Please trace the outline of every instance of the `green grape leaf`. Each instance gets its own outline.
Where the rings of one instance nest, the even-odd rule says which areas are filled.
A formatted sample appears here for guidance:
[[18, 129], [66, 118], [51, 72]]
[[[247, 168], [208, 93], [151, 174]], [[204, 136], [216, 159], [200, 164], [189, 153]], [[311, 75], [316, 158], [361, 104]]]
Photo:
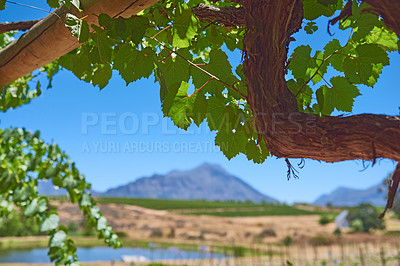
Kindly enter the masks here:
[[53, 213], [52, 213], [42, 222], [40, 226], [40, 230], [41, 232], [53, 230], [57, 228], [60, 220], [58, 215]]
[[89, 25], [86, 21], [83, 20], [81, 24], [80, 30], [79, 33], [79, 41], [80, 43], [84, 43], [88, 41], [90, 36], [90, 32]]
[[191, 120], [190, 116], [192, 115], [193, 105], [196, 99], [196, 93], [192, 96], [187, 96], [187, 92], [189, 88], [189, 84], [185, 82], [181, 82], [180, 86], [175, 97], [174, 102], [169, 111], [168, 115], [174, 123], [178, 127], [186, 130], [191, 124]]
[[314, 56], [313, 59], [314, 61], [315, 59], [315, 67], [310, 67], [306, 70], [306, 74], [310, 76], [313, 83], [315, 84], [321, 81], [323, 76], [327, 73], [327, 69], [328, 65], [324, 60], [324, 55], [322, 51], [316, 51]]
[[267, 149], [266, 148], [265, 143], [263, 140], [258, 146], [254, 140], [249, 140], [249, 141], [246, 145], [246, 155], [248, 159], [249, 160], [253, 160], [254, 163], [262, 164], [265, 160], [269, 155], [269, 153]]
[[[168, 116], [169, 112], [171, 108], [175, 102], [175, 99], [178, 92], [182, 85], [182, 83], [176, 83], [168, 87], [164, 86], [163, 86], [159, 89], [164, 92], [161, 93], [163, 94], [161, 99], [162, 105], [162, 109], [165, 116]], [[184, 83], [188, 84], [185, 82], [184, 82]]]
[[338, 0], [317, 0], [317, 2], [325, 6], [333, 5], [337, 4]]
[[215, 144], [219, 146], [224, 155], [230, 160], [236, 156], [240, 153], [245, 153], [246, 149], [247, 141], [247, 139], [245, 135], [242, 131], [238, 131], [234, 132], [233, 131], [229, 126], [225, 126], [219, 130], [218, 131], [215, 138]]
[[297, 98], [298, 106], [300, 111], [304, 110], [303, 107], [307, 107], [310, 106], [312, 99], [313, 91], [310, 86], [306, 85], [304, 80], [294, 81], [296, 80], [290, 79], [291, 80], [287, 81], [287, 86], [296, 97]]
[[[328, 87], [327, 85], [323, 85], [318, 91], [322, 90], [323, 97], [323, 101], [320, 106], [322, 106], [321, 113], [324, 115], [329, 115], [333, 112], [335, 108], [340, 111], [351, 112], [353, 105], [355, 97], [361, 95], [357, 87], [349, 82], [346, 78], [342, 77], [333, 77], [330, 81], [333, 87]], [[317, 93], [318, 101], [321, 99]]]
[[388, 51], [397, 51], [399, 48], [398, 43], [398, 39], [397, 34], [383, 27], [374, 27], [370, 34], [366, 37], [366, 41], [369, 43], [374, 44], [378, 44], [383, 50]]
[[107, 14], [103, 13], [98, 16], [98, 20], [99, 26], [103, 27], [104, 28], [112, 28], [114, 22], [112, 17], [111, 19], [111, 17]]
[[126, 27], [129, 32], [130, 29], [130, 35], [128, 36], [133, 43], [138, 44], [141, 42], [145, 34], [147, 27], [147, 26], [150, 22], [149, 21], [146, 17], [140, 16], [132, 16], [132, 17], [126, 20], [125, 19], [126, 25]]
[[[324, 53], [325, 59], [332, 67], [338, 71], [343, 71], [343, 63], [346, 57], [346, 52], [340, 44], [339, 40], [335, 39], [332, 39], [324, 48]], [[340, 54], [338, 54], [339, 52], [340, 50]]]
[[232, 74], [232, 67], [229, 62], [226, 53], [219, 49], [217, 50], [212, 50], [209, 55], [210, 59], [210, 61], [208, 65], [206, 65], [205, 70], [206, 70], [211, 73], [219, 79], [225, 82]]
[[174, 31], [173, 38], [173, 47], [184, 48], [190, 46], [190, 42], [197, 33], [198, 21], [196, 17], [192, 14], [191, 10], [186, 3], [183, 3], [178, 5], [175, 16], [173, 26]]
[[193, 15], [190, 8], [185, 4], [180, 4], [182, 5], [178, 5], [176, 17], [174, 18], [174, 22], [173, 26], [180, 38], [183, 39], [187, 38], [188, 39], [192, 39], [195, 35], [197, 32], [197, 19]]
[[307, 46], [302, 45], [302, 46], [297, 47], [294, 51], [291, 57], [289, 66], [288, 68], [292, 71], [292, 75], [294, 76], [296, 80], [308, 80], [315, 72], [318, 66], [316, 63], [316, 60], [311, 57], [311, 48], [308, 44]]
[[0, 10], [2, 10], [6, 8], [6, 0], [0, 0]]
[[97, 85], [102, 89], [106, 86], [111, 78], [112, 74], [112, 70], [110, 66], [111, 65], [105, 64], [107, 65], [99, 65], [97, 69], [94, 72], [94, 74], [92, 80], [93, 85]]
[[13, 201], [15, 202], [24, 201], [28, 200], [32, 193], [33, 188], [29, 185], [21, 184], [19, 186], [14, 189], [13, 197]]
[[315, 22], [311, 21], [309, 22], [307, 22], [307, 24], [304, 28], [305, 32], [308, 34], [312, 34], [318, 30], [318, 27]]
[[369, 82], [370, 77], [374, 75], [373, 70], [375, 64], [389, 65], [389, 59], [386, 52], [376, 44], [363, 44], [356, 47], [356, 54], [349, 56], [344, 60], [343, 67], [343, 71], [351, 83], [358, 84], [363, 84], [371, 86]]
[[93, 204], [91, 195], [89, 193], [85, 192], [82, 196], [79, 203], [81, 207], [82, 206], [92, 206]]
[[59, 230], [51, 237], [49, 246], [52, 247], [62, 247], [67, 238], [67, 235], [65, 231], [63, 230]]
[[208, 111], [208, 101], [205, 95], [204, 90], [200, 90], [195, 97], [197, 97], [196, 98], [193, 104], [192, 117], [194, 123], [198, 126], [206, 119], [206, 115]]
[[370, 35], [370, 34], [373, 29], [375, 25], [380, 25], [380, 22], [377, 16], [373, 14], [369, 13], [362, 13], [356, 21], [352, 26], [354, 28], [354, 32], [352, 36], [352, 40], [357, 42], [366, 38], [366, 36]]
[[384, 64], [373, 64], [372, 69], [372, 74], [369, 78], [366, 84], [371, 87], [376, 83], [378, 79], [380, 74], [382, 73], [383, 65]]
[[96, 226], [97, 230], [103, 230], [107, 228], [107, 221], [104, 217], [100, 217], [97, 221], [97, 225]]
[[42, 213], [47, 210], [48, 206], [48, 202], [47, 198], [43, 197], [39, 197], [41, 198], [34, 198], [26, 208], [24, 214], [26, 216], [30, 217], [39, 213]]
[[319, 17], [322, 16], [330, 17], [334, 14], [336, 10], [340, 9], [342, 2], [343, 1], [319, 0], [303, 0], [304, 18], [308, 20], [314, 20]]
[[147, 78], [153, 73], [154, 67], [154, 58], [155, 54], [152, 48], [148, 47], [142, 50], [138, 50], [129, 43], [122, 46], [114, 55], [114, 61], [113, 68], [118, 71], [121, 76], [125, 81], [127, 85], [132, 82], [136, 81], [144, 77]]
[[60, 5], [58, 0], [47, 0], [47, 4], [52, 8], [58, 8], [59, 6]]
[[90, 33], [90, 36], [95, 43], [95, 50], [98, 54], [99, 58], [99, 62], [105, 64], [103, 63], [109, 62], [111, 61], [111, 57], [113, 49], [112, 50], [113, 45], [112, 41], [107, 37], [107, 33], [94, 25], [91, 26], [95, 29], [96, 29], [96, 33]]
[[208, 106], [207, 121], [208, 125], [211, 130], [219, 130], [224, 127], [228, 127], [232, 130], [234, 127], [236, 117], [234, 109], [229, 105], [227, 105], [228, 101], [225, 97], [219, 97], [213, 96], [208, 99]]
[[190, 69], [190, 74], [192, 78], [192, 82], [196, 89], [201, 88], [202, 88], [202, 91], [208, 92], [213, 94], [224, 89], [224, 86], [220, 83], [215, 80], [210, 81], [211, 77], [207, 73], [203, 72], [208, 70], [207, 65], [204, 61], [199, 58], [196, 58], [193, 62], [199, 66], [203, 71], [201, 70], [192, 66]]
[[[182, 81], [187, 82], [189, 81], [190, 65], [186, 60], [190, 60], [191, 56], [188, 50], [184, 49], [180, 49], [176, 52], [181, 56], [174, 56], [176, 57], [168, 56], [164, 61], [159, 63], [160, 67], [164, 74], [164, 77], [166, 82], [166, 86], [169, 87], [174, 84]], [[184, 57], [185, 59], [181, 58]], [[168, 53], [168, 51], [165, 52]]]

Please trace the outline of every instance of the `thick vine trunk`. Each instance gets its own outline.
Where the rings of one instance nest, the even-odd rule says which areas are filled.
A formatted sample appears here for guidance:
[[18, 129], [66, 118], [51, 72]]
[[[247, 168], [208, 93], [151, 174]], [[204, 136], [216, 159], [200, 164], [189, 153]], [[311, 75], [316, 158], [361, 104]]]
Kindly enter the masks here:
[[0, 51], [0, 86], [5, 85], [19, 78], [24, 76], [69, 52], [81, 45], [76, 38], [72, 36], [70, 32], [65, 26], [66, 14], [72, 13], [79, 17], [84, 18], [90, 25], [98, 22], [97, 16], [102, 13], [106, 13], [112, 17], [129, 17], [155, 4], [159, 0], [120, 0], [116, 1], [112, 0], [83, 0], [80, 5], [84, 12], [79, 12], [73, 8], [70, 10], [63, 6], [36, 24], [26, 33], [13, 43]]
[[257, 128], [266, 141], [267, 147], [272, 154], [278, 157], [291, 158], [307, 158], [329, 162], [334, 162], [358, 159], [375, 161], [376, 158], [387, 158], [400, 161], [400, 117], [364, 114], [347, 117], [320, 117], [308, 114], [298, 113], [296, 98], [287, 87], [285, 78], [287, 57], [287, 48], [292, 34], [300, 28], [303, 15], [302, 0], [244, 0], [245, 22], [248, 32], [244, 42], [244, 49], [245, 55], [244, 70], [248, 83], [248, 102], [253, 111]]

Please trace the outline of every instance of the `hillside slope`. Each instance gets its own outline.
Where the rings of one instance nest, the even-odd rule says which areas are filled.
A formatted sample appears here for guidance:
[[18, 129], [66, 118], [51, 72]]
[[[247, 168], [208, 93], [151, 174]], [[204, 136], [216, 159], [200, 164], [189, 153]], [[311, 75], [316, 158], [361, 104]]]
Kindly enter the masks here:
[[369, 188], [363, 190], [359, 189], [355, 189], [344, 187], [340, 187], [328, 194], [325, 194], [319, 197], [313, 204], [323, 206], [330, 204], [333, 206], [356, 206], [362, 203], [369, 203], [375, 206], [384, 206], [386, 203], [387, 187], [382, 183], [376, 185]]
[[255, 202], [262, 202], [260, 201], [272, 202], [277, 200], [262, 194], [238, 178], [228, 173], [221, 167], [217, 165], [208, 164], [204, 164], [194, 169], [186, 171], [174, 171], [164, 175], [154, 175], [150, 177], [141, 178], [131, 183], [107, 190], [105, 193], [100, 193], [99, 196], [114, 197], [152, 198], [175, 199], [195, 199], [218, 200], [233, 200], [240, 201], [249, 200]]
[[[103, 193], [94, 191], [91, 191], [94, 196], [106, 197], [152, 198], [171, 199], [192, 199], [219, 200], [224, 201], [229, 200], [242, 201], [249, 200], [255, 202], [277, 202], [277, 200], [262, 194], [238, 178], [228, 173], [220, 166], [206, 163], [194, 169], [186, 171], [173, 171], [165, 175], [160, 175], [156, 174], [150, 177], [146, 177], [140, 178], [133, 182], [110, 189]], [[45, 195], [66, 195], [65, 189], [56, 190], [53, 186], [51, 182], [39, 182], [39, 193]]]

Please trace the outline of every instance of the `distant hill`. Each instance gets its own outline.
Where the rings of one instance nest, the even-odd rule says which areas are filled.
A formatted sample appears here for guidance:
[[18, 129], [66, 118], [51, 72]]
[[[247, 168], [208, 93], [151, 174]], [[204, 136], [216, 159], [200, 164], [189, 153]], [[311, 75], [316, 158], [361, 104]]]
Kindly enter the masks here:
[[375, 206], [384, 206], [386, 203], [387, 188], [382, 181], [381, 183], [371, 187], [363, 190], [344, 187], [340, 187], [328, 194], [325, 194], [321, 196], [313, 203], [314, 205], [325, 206], [329, 203], [333, 206], [356, 206], [362, 203], [369, 203]]
[[[262, 194], [238, 178], [228, 173], [221, 166], [206, 163], [194, 169], [187, 171], [173, 171], [165, 175], [154, 175], [150, 177], [146, 177], [140, 178], [133, 182], [110, 189], [103, 193], [92, 191], [93, 196], [108, 197], [152, 198], [171, 199], [194, 199], [217, 200], [225, 201], [228, 200], [242, 201], [249, 200], [253, 202], [259, 202], [263, 201], [270, 202], [277, 202], [277, 200]], [[65, 190], [57, 190], [53, 187], [51, 182], [39, 182], [39, 193], [45, 195], [66, 195]]]
[[140, 178], [133, 182], [114, 188], [108, 190], [104, 193], [100, 193], [99, 196], [112, 197], [154, 198], [171, 199], [187, 199], [226, 200], [233, 200], [240, 201], [249, 200], [255, 202], [259, 202], [263, 201], [270, 202], [277, 202], [272, 198], [262, 194], [238, 178], [228, 173], [220, 166], [206, 163], [194, 169], [187, 171], [174, 171], [164, 175], [154, 175], [150, 177]]

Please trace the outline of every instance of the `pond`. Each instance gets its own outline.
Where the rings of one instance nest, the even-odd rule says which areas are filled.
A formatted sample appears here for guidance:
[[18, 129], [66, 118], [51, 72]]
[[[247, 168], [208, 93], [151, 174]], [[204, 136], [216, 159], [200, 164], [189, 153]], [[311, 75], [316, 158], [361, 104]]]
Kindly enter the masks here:
[[[224, 254], [206, 252], [206, 249], [199, 249], [199, 251], [191, 251], [178, 249], [173, 247], [165, 249], [157, 248], [131, 248], [127, 247], [118, 249], [114, 249], [107, 247], [92, 247], [90, 248], [78, 248], [77, 255], [79, 260], [84, 262], [95, 261], [121, 261], [122, 256], [142, 256], [149, 260], [156, 260], [177, 259], [182, 260], [191, 259], [224, 258]], [[43, 248], [37, 248], [39, 249], [21, 250], [14, 250], [0, 251], [0, 263], [10, 263], [14, 262], [25, 263], [49, 263], [50, 261], [47, 255], [49, 249]]]

